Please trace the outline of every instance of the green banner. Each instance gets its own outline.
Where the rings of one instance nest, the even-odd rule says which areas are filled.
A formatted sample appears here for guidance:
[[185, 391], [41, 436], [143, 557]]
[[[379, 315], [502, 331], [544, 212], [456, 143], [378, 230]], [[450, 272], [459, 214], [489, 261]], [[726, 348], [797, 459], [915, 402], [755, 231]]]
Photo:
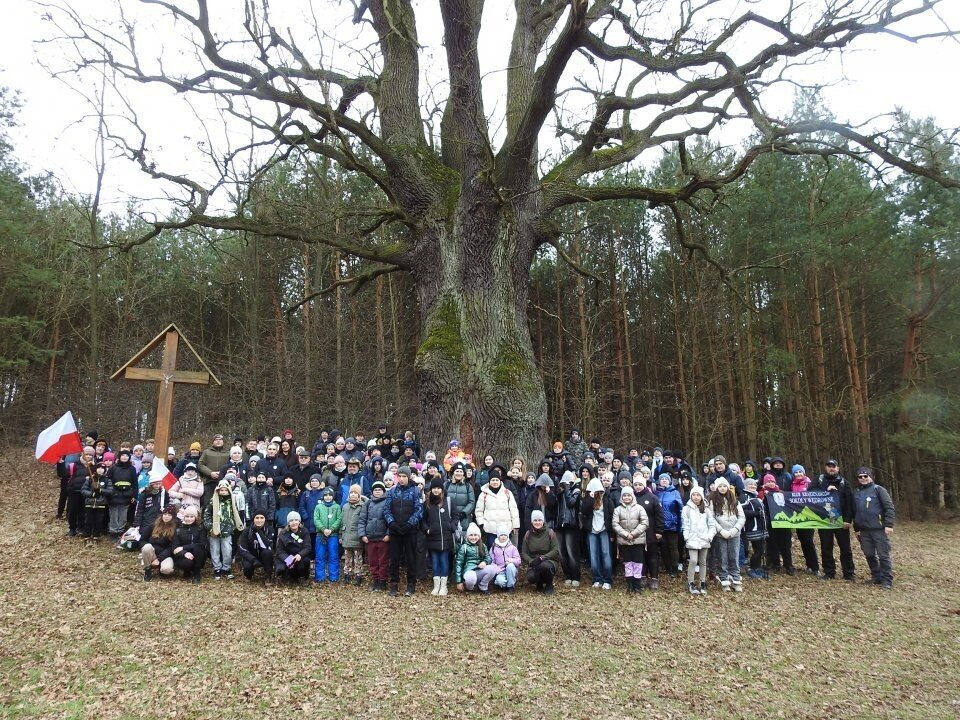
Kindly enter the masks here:
[[839, 529], [843, 527], [843, 520], [840, 512], [838, 492], [824, 491], [787, 492], [767, 492], [765, 498], [772, 528], [777, 529]]

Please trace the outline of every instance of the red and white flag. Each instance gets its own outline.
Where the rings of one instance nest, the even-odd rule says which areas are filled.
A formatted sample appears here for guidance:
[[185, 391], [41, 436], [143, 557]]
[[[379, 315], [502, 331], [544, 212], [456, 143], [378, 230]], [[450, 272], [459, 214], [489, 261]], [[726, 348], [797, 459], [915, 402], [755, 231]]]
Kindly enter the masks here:
[[167, 467], [161, 458], [158, 455], [154, 460], [149, 473], [149, 482], [160, 481], [165, 489], [168, 490], [177, 482], [177, 479]]
[[72, 413], [68, 411], [52, 425], [40, 433], [37, 442], [35, 456], [41, 462], [52, 464], [57, 463], [62, 456], [82, 452], [83, 446]]

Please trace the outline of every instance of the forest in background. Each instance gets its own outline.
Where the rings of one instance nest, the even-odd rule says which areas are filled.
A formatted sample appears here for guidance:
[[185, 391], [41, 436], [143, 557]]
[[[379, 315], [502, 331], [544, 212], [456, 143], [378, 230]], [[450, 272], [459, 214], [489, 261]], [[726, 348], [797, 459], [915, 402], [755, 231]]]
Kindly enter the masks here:
[[[884, 182], [852, 159], [769, 155], [759, 158], [745, 179], [684, 209], [686, 237], [678, 237], [670, 210], [641, 203], [598, 203], [568, 212], [559, 248], [545, 247], [534, 264], [528, 314], [536, 358], [546, 386], [550, 434], [563, 439], [573, 425], [615, 447], [676, 447], [697, 463], [718, 452], [740, 460], [778, 454], [813, 467], [833, 456], [847, 468], [870, 464], [913, 518], [932, 508], [957, 508], [960, 471], [960, 293], [960, 195], [923, 178], [887, 173]], [[28, 175], [18, 161], [29, 149], [12, 147], [4, 134], [0, 150], [0, 442], [31, 445], [38, 431], [66, 409], [110, 439], [145, 437], [152, 432], [157, 387], [152, 383], [110, 382], [111, 374], [170, 322], [176, 323], [221, 381], [222, 387], [177, 386], [173, 435], [187, 439], [217, 431], [244, 436], [293, 427], [298, 438], [312, 439], [322, 426], [370, 430], [383, 419], [395, 428], [419, 425], [413, 364], [419, 347], [416, 300], [410, 279], [320, 245], [249, 234], [197, 229], [174, 230], [137, 245], [147, 229], [132, 205], [124, 213], [105, 212], [96, 193], [84, 198], [63, 193], [53, 178]], [[343, 174], [326, 163], [293, 159], [257, 179], [250, 213], [297, 213], [301, 221], [342, 216], [344, 238], [357, 232], [348, 209], [374, 191], [364, 179]], [[903, 117], [900, 125], [915, 136], [919, 160], [956, 168], [954, 148], [929, 142], [936, 130], [930, 122]], [[607, 174], [604, 183], [634, 182], [645, 173], [664, 186], [681, 171], [675, 147], [653, 167]], [[703, 144], [688, 149], [697, 163], [721, 165], [724, 148]], [[15, 122], [16, 99], [4, 90], [0, 108], [5, 129]], [[376, 242], [397, 242], [385, 228]], [[181, 368], [196, 370], [182, 351]], [[795, 112], [811, 112], [805, 97]]]

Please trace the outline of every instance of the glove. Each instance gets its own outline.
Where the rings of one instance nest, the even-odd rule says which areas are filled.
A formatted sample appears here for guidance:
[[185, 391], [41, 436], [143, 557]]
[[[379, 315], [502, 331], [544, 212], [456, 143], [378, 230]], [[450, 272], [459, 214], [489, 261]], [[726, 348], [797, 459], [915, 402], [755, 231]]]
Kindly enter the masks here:
[[406, 533], [406, 528], [399, 523], [395, 522], [389, 524], [389, 529], [391, 534], [402, 535]]

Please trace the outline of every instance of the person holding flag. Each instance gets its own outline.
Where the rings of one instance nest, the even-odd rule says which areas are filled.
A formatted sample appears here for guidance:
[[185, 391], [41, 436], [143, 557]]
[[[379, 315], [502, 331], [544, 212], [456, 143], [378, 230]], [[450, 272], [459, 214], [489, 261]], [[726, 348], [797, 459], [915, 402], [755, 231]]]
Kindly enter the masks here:
[[[56, 471], [60, 481], [60, 493], [57, 510], [57, 519], [62, 519], [66, 510], [70, 527], [69, 535], [76, 535], [82, 525], [79, 521], [82, 517], [83, 503], [82, 497], [74, 496], [73, 513], [68, 511], [68, 502], [70, 498], [71, 486], [75, 486], [73, 492], [79, 493], [88, 474], [88, 465], [92, 462], [93, 452], [87, 463], [78, 466], [82, 459], [84, 447], [71, 412], [68, 411], [52, 425], [41, 432], [37, 440], [35, 456], [40, 462], [56, 465]], [[73, 477], [75, 470], [79, 470], [81, 474], [77, 479]], [[90, 439], [91, 446], [97, 440], [94, 434]], [[79, 516], [76, 508], [79, 499]]]

